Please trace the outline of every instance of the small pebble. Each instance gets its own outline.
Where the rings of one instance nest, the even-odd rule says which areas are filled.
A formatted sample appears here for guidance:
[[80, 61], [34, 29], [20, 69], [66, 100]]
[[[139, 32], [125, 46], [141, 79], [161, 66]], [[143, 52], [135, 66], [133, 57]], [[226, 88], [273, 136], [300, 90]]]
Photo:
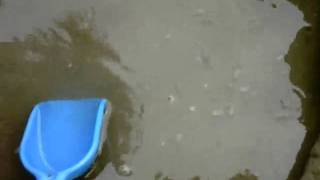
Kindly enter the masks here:
[[205, 88], [208, 88], [208, 83], [206, 83], [202, 86]]
[[168, 98], [169, 101], [172, 105], [175, 101], [175, 97], [173, 95], [169, 95]]
[[196, 106], [190, 106], [189, 109], [189, 111], [193, 112], [196, 111]]
[[160, 144], [163, 148], [166, 144], [166, 142], [165, 141], [161, 141], [161, 144]]
[[273, 3], [270, 5], [274, 8], [277, 8], [277, 5], [274, 3]]

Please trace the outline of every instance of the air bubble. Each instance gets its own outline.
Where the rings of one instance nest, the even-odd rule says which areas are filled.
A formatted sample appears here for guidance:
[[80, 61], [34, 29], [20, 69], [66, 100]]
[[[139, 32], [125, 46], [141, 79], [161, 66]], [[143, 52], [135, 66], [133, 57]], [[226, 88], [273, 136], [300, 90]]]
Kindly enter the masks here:
[[72, 68], [73, 66], [72, 62], [71, 64], [70, 62], [67, 66], [68, 68]]
[[119, 173], [122, 175], [126, 176], [130, 176], [132, 174], [132, 170], [128, 165], [124, 164], [120, 166], [119, 169]]
[[189, 111], [193, 112], [196, 111], [197, 107], [196, 109], [196, 106], [190, 106], [189, 109]]
[[248, 86], [241, 86], [239, 90], [241, 90], [239, 91], [244, 93], [249, 91], [250, 87]]
[[179, 133], [177, 134], [176, 135], [176, 141], [178, 141], [178, 142], [182, 140], [183, 138], [183, 134]]
[[283, 55], [279, 55], [276, 59], [279, 61], [283, 60], [284, 58], [284, 56]]
[[233, 73], [233, 77], [234, 79], [238, 79], [241, 73], [241, 70], [240, 69], [236, 69]]
[[167, 33], [169, 34], [166, 34], [164, 38], [167, 39], [171, 39], [172, 38], [172, 34], [171, 33]]
[[233, 116], [235, 114], [235, 110], [233, 106], [229, 106], [231, 107], [228, 107], [228, 115]]
[[217, 109], [212, 111], [212, 116], [220, 116], [224, 115], [224, 111], [221, 109]]

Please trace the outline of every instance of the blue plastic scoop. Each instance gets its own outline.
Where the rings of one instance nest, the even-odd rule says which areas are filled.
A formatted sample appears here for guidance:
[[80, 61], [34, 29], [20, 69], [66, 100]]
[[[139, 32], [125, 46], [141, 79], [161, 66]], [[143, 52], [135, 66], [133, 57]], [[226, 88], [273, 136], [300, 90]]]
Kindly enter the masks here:
[[111, 114], [111, 107], [106, 99], [84, 99], [82, 100], [60, 100], [43, 102], [36, 105], [33, 110], [30, 116], [21, 142], [19, 154], [24, 167], [34, 175], [38, 180], [64, 180], [73, 179], [82, 175], [88, 170], [94, 162], [101, 149], [102, 141], [106, 131], [107, 115]]

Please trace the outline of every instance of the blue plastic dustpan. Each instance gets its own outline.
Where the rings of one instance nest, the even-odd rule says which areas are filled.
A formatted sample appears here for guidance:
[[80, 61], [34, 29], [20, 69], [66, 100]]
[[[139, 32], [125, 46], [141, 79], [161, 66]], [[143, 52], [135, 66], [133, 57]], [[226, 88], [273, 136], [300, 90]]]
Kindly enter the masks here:
[[85, 99], [83, 100], [61, 100], [44, 102], [35, 106], [29, 118], [20, 147], [20, 158], [24, 166], [29, 171], [39, 180], [49, 179], [56, 180], [62, 180], [73, 179], [82, 175], [90, 168], [101, 149], [102, 139], [106, 130], [105, 126], [107, 122], [106, 115], [110, 114], [111, 107], [106, 99]]

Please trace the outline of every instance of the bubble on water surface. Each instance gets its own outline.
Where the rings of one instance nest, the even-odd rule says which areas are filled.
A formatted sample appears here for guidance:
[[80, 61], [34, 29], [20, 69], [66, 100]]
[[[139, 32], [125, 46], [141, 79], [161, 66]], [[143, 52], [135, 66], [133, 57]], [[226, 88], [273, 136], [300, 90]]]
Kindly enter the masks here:
[[197, 107], [196, 109], [196, 106], [190, 106], [189, 109], [189, 111], [193, 112], [196, 111]]
[[171, 39], [172, 38], [172, 34], [171, 33], [167, 33], [169, 34], [166, 34], [164, 38], [167, 39]]
[[132, 170], [128, 165], [124, 164], [120, 166], [119, 167], [119, 174], [125, 176], [130, 176], [132, 174]]
[[72, 68], [73, 67], [73, 63], [69, 63], [67, 66], [68, 68]]
[[229, 116], [233, 116], [235, 114], [235, 110], [233, 106], [229, 106], [228, 108], [227, 106], [227, 112]]
[[276, 58], [278, 61], [282, 61], [284, 59], [284, 55], [280, 55]]
[[240, 92], [243, 92], [244, 93], [249, 91], [250, 87], [248, 86], [242, 86], [239, 88]]
[[224, 111], [221, 109], [216, 109], [214, 110], [213, 110], [211, 114], [213, 115], [211, 116], [220, 116], [224, 115]]
[[182, 140], [183, 138], [183, 134], [179, 133], [177, 134], [176, 135], [176, 141], [178, 141], [178, 142]]
[[165, 141], [161, 141], [160, 145], [163, 147], [167, 144], [166, 143]]
[[238, 79], [241, 73], [241, 70], [240, 69], [236, 69], [233, 73], [233, 77], [234, 79]]

